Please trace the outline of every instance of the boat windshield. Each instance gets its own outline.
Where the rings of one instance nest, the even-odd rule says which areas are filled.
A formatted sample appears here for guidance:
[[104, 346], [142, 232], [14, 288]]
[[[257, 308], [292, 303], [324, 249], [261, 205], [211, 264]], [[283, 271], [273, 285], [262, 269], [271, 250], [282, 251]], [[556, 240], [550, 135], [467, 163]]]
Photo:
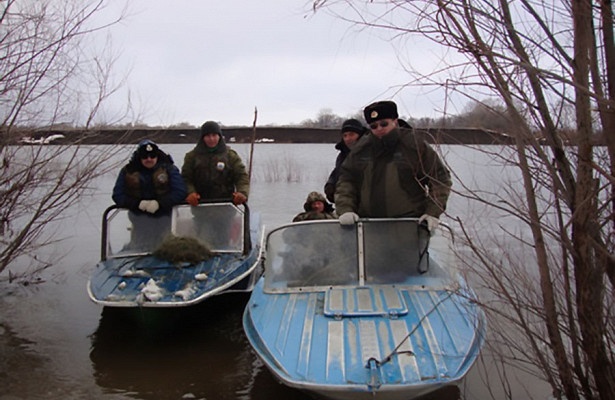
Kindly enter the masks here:
[[[450, 284], [450, 274], [448, 269], [452, 261], [450, 254], [433, 258], [430, 252], [438, 247], [430, 246], [432, 239], [426, 229], [418, 225], [415, 219], [365, 219], [352, 226], [341, 226], [338, 221], [313, 221], [297, 223], [282, 226], [270, 232], [267, 239], [265, 266], [265, 290], [270, 292], [281, 291], [298, 291], [320, 290], [334, 286], [348, 286], [380, 284], [395, 284], [429, 286], [441, 286]], [[437, 240], [442, 243], [443, 238]]]
[[178, 237], [185, 237], [196, 238], [214, 253], [227, 253], [242, 252], [244, 243], [244, 212], [231, 203], [207, 203], [194, 207], [187, 205], [181, 205], [175, 206], [171, 214], [163, 216], [153, 216], [142, 213], [137, 214], [126, 209], [117, 208], [105, 214], [106, 234], [105, 240], [106, 248], [106, 257], [119, 257], [150, 254], [156, 250], [164, 240], [171, 234]]

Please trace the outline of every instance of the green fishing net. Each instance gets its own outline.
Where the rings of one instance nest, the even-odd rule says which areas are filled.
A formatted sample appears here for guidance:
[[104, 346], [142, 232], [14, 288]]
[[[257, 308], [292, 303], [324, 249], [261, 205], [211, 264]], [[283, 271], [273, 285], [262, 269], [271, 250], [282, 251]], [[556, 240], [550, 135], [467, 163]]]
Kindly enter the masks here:
[[200, 241], [191, 237], [180, 237], [172, 235], [168, 235], [153, 253], [154, 256], [160, 259], [177, 264], [186, 263], [195, 264], [209, 259], [212, 255], [211, 251]]

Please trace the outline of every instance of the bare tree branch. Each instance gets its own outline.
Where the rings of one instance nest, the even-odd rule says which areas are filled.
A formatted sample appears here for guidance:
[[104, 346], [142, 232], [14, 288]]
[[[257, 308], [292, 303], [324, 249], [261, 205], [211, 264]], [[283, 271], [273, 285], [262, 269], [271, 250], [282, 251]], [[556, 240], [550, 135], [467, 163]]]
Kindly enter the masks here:
[[[611, 0], [532, 0], [508, 1], [473, 0], [403, 1], [318, 0], [310, 3], [314, 12], [327, 11], [359, 30], [369, 30], [398, 45], [398, 62], [403, 62], [410, 79], [399, 87], [425, 86], [433, 90], [441, 89], [448, 109], [452, 91], [470, 99], [497, 97], [504, 107], [500, 114], [508, 124], [502, 131], [514, 137], [516, 143], [508, 149], [482, 150], [501, 169], [511, 173], [485, 187], [473, 182], [455, 182], [456, 194], [480, 205], [481, 213], [498, 215], [492, 230], [481, 230], [477, 218], [474, 227], [459, 219], [464, 235], [466, 267], [481, 288], [481, 300], [492, 326], [491, 351], [506, 365], [541, 376], [550, 385], [556, 398], [615, 399], [615, 337], [613, 311], [615, 284], [615, 178], [615, 46]], [[412, 58], [421, 42], [439, 46], [446, 55], [432, 71], [424, 71], [412, 66]], [[504, 380], [508, 377], [504, 368], [498, 374]], [[504, 391], [510, 394], [511, 387], [503, 381]], [[595, 146], [601, 136], [604, 146]]]
[[[60, 123], [87, 129], [98, 114], [104, 101], [117, 91], [121, 83], [112, 83], [111, 74], [115, 59], [111, 52], [88, 54], [87, 39], [120, 21], [123, 15], [99, 22], [94, 18], [105, 9], [105, 0], [77, 1], [42, 0], [38, 1], [11, 0], [2, 2], [0, 16], [0, 156], [2, 173], [0, 177], [0, 273], [18, 260], [22, 271], [25, 264], [33, 264], [33, 272], [53, 265], [53, 261], [40, 257], [39, 251], [61, 240], [51, 229], [54, 223], [62, 219], [66, 211], [77, 204], [81, 197], [91, 191], [90, 182], [114, 167], [109, 161], [113, 153], [102, 147], [96, 148], [81, 146], [78, 141], [69, 145], [33, 146], [15, 144], [19, 137]], [[31, 279], [31, 273], [26, 271], [20, 279]], [[8, 279], [13, 280], [20, 274], [11, 272]]]

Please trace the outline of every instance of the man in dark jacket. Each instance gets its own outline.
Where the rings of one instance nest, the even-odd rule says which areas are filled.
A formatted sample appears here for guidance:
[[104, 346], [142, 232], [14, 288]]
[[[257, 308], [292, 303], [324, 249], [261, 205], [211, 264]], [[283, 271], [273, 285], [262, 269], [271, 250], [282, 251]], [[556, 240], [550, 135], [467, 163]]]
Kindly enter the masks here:
[[187, 193], [186, 187], [178, 169], [174, 164], [171, 156], [160, 150], [156, 143], [150, 140], [144, 140], [139, 143], [136, 151], [132, 154], [130, 161], [120, 171], [113, 189], [112, 198], [118, 206], [129, 209], [128, 217], [132, 224], [130, 244], [135, 250], [144, 251], [152, 251], [168, 234], [171, 230], [171, 213], [173, 206], [183, 203]]
[[362, 136], [368, 132], [368, 130], [358, 119], [349, 119], [344, 121], [341, 128], [341, 139], [335, 146], [339, 153], [336, 159], [335, 167], [331, 172], [325, 185], [324, 190], [327, 200], [332, 203], [334, 202], [334, 195], [341, 165], [354, 145]]
[[219, 124], [213, 121], [207, 121], [202, 125], [200, 138], [194, 149], [185, 155], [181, 173], [187, 185], [188, 193], [187, 202], [194, 206], [198, 205], [200, 199], [230, 199], [236, 205], [246, 203], [249, 193], [249, 178], [244, 165], [238, 154], [225, 144]]
[[409, 128], [399, 128], [396, 103], [390, 101], [381, 101], [368, 105], [364, 110], [364, 116], [371, 130], [370, 134], [363, 137], [354, 147], [342, 165], [335, 195], [336, 210], [341, 224], [353, 224], [361, 217], [419, 217], [419, 223], [425, 221], [430, 231], [434, 231], [439, 223], [439, 217], [445, 210], [452, 183], [450, 173], [437, 154], [424, 140], [421, 133]]

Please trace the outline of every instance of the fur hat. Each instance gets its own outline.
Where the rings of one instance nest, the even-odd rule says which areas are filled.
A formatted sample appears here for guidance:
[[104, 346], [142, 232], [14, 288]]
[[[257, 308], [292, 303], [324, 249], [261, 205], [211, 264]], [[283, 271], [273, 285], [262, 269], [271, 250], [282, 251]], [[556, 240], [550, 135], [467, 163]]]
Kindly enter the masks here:
[[349, 119], [344, 121], [341, 128], [341, 133], [343, 134], [345, 132], [349, 131], [354, 132], [358, 134], [361, 136], [366, 132], [366, 128], [359, 120], [355, 119]]
[[222, 132], [221, 128], [219, 124], [213, 121], [206, 121], [201, 127], [201, 136], [204, 136], [205, 134], [212, 133], [216, 133], [221, 136], [222, 136]]
[[157, 157], [159, 152], [159, 148], [156, 143], [148, 139], [146, 139], [141, 141], [138, 145], [137, 152], [138, 157], [141, 159], [145, 158], [147, 156], [152, 156], [152, 155]]
[[369, 105], [365, 107], [364, 111], [364, 115], [365, 119], [368, 124], [383, 119], [394, 119], [398, 118], [397, 105], [392, 101], [379, 101]]

